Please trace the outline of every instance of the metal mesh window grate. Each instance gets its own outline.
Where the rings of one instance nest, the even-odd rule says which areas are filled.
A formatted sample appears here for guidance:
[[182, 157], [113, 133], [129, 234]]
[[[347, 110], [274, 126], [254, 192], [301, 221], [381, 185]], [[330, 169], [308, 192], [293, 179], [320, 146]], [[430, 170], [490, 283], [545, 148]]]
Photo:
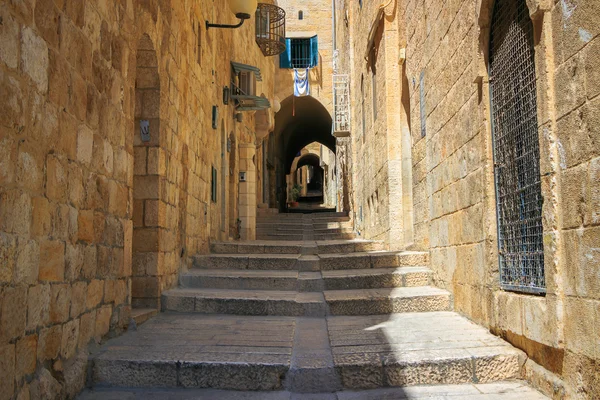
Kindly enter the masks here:
[[533, 28], [525, 0], [496, 0], [492, 18], [490, 42], [490, 83], [494, 150], [501, 284], [504, 289], [535, 293], [545, 293], [543, 241], [541, 180], [540, 176], [535, 67], [534, 63]]
[[304, 69], [311, 67], [311, 44], [310, 39], [306, 38], [302, 38], [300, 39], [291, 39], [291, 63], [292, 68]]

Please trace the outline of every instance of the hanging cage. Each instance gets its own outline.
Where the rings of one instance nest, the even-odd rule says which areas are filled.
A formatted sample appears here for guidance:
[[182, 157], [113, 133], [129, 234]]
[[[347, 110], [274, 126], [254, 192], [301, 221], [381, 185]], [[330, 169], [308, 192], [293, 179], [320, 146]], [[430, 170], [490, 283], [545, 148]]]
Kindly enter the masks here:
[[256, 12], [256, 42], [265, 56], [274, 56], [282, 53], [286, 50], [285, 37], [285, 10], [277, 6], [263, 3], [259, 3]]

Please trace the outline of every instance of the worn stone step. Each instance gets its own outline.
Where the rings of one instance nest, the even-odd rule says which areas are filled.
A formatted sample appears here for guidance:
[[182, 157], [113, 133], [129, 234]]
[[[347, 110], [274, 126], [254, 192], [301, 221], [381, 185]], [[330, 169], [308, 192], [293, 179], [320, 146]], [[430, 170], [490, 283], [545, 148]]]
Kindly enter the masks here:
[[[306, 254], [310, 254], [315, 256], [296, 254], [268, 254], [264, 253], [248, 254], [220, 254], [198, 255], [193, 258], [193, 268], [210, 269], [247, 269], [270, 270], [289, 270], [308, 271], [354, 269], [385, 268], [404, 266], [423, 266], [428, 264], [428, 254], [415, 252], [395, 252], [379, 251], [321, 254], [315, 255], [321, 246], [317, 240], [316, 249], [314, 245], [302, 247]], [[331, 250], [331, 245], [325, 244], [323, 248]], [[359, 250], [356, 246], [359, 242], [354, 242], [354, 249]]]
[[271, 219], [278, 219], [282, 220], [289, 219], [312, 220], [328, 219], [335, 218], [345, 218], [349, 219], [347, 213], [343, 212], [323, 212], [319, 213], [308, 214], [296, 213], [282, 213], [274, 215], [262, 216], [260, 218]]
[[189, 312], [196, 312], [208, 314], [307, 316], [342, 315], [370, 315], [409, 312], [443, 311], [450, 310], [452, 302], [450, 293], [444, 290], [427, 286], [422, 287], [390, 288], [340, 290], [329, 290], [322, 292], [301, 292], [294, 290], [259, 290], [200, 288], [179, 288], [165, 291], [162, 296], [162, 306], [164, 311]]
[[329, 312], [333, 315], [370, 315], [413, 312], [444, 311], [451, 310], [452, 304], [451, 294], [447, 291], [429, 286], [414, 287], [338, 290], [328, 290], [323, 293], [329, 308]]
[[276, 241], [241, 241], [213, 242], [210, 246], [211, 252], [218, 254], [300, 254], [304, 246], [306, 246], [303, 241], [298, 241], [297, 243]]
[[322, 293], [314, 292], [281, 291], [267, 290], [251, 290], [180, 288], [162, 292], [162, 305], [163, 311], [189, 312], [196, 312], [206, 314], [264, 315], [291, 316], [323, 316], [327, 314], [326, 308]]
[[256, 237], [257, 240], [267, 240], [288, 241], [299, 241], [303, 240], [304, 236], [303, 234], [284, 235], [268, 234], [257, 234]]
[[376, 288], [384, 288], [424, 286], [429, 284], [431, 271], [422, 267], [402, 267], [387, 269], [343, 270], [316, 272], [304, 272], [281, 270], [207, 269], [194, 269], [180, 275], [180, 285], [185, 288], [244, 289], [272, 290], [313, 291]]
[[305, 229], [271, 228], [256, 228], [256, 235], [297, 235], [301, 234], [310, 233], [317, 235], [335, 235], [350, 234], [354, 234], [353, 229], [349, 228], [325, 228], [319, 229], [311, 227]]
[[[257, 240], [269, 240], [292, 241], [299, 241], [307, 238], [307, 237], [304, 233], [300, 234], [290, 233], [267, 233], [263, 234], [257, 234], [256, 236]], [[348, 240], [355, 239], [357, 236], [353, 233], [331, 233], [323, 234], [313, 233], [309, 233], [310, 237], [309, 238], [311, 240]]]
[[436, 385], [425, 385], [406, 387], [397, 387], [357, 390], [339, 391], [335, 393], [321, 393], [304, 395], [283, 390], [270, 392], [266, 391], [245, 392], [242, 396], [239, 391], [214, 389], [186, 389], [182, 388], [160, 389], [120, 388], [98, 388], [93, 390], [87, 389], [76, 399], [81, 400], [128, 400], [189, 399], [250, 400], [379, 400], [383, 399], [406, 400], [431, 400], [435, 399], [474, 400], [549, 400], [549, 398], [532, 388], [524, 381], [515, 380], [496, 383], [478, 384]]
[[329, 336], [335, 363], [345, 389], [364, 389], [385, 386], [404, 386], [440, 384], [485, 383], [519, 378], [525, 355], [485, 329], [453, 312], [428, 312], [424, 313], [407, 313], [376, 316], [344, 316], [328, 318]]
[[138, 326], [144, 323], [148, 320], [156, 315], [159, 311], [158, 309], [148, 308], [133, 308], [131, 311], [131, 318], [137, 327]]
[[241, 241], [215, 242], [211, 243], [210, 248], [213, 254], [314, 254], [337, 253], [348, 253], [357, 252], [380, 251], [385, 250], [385, 243], [381, 241], [375, 241], [359, 239], [352, 239], [350, 240], [301, 241], [275, 241], [271, 240]]
[[422, 252], [400, 252], [375, 251], [371, 252], [358, 252], [338, 254], [320, 254], [320, 269], [325, 270], [356, 269], [381, 268], [403, 266], [423, 266], [428, 265], [428, 253]]
[[[421, 398], [425, 399], [442, 398], [471, 399], [470, 394], [493, 393], [499, 386], [504, 389], [493, 399], [545, 399], [530, 391], [523, 391], [523, 382], [507, 384], [501, 382], [518, 379], [525, 357], [523, 353], [481, 327], [453, 312], [429, 312], [367, 316], [332, 316], [325, 318], [217, 315], [206, 315], [191, 313], [162, 313], [142, 326], [104, 344], [94, 356], [91, 366], [92, 383], [97, 387], [160, 388], [206, 388], [245, 391], [274, 391], [257, 398], [269, 400], [272, 393], [291, 392], [329, 392], [402, 387], [410, 397], [393, 397], [389, 391], [379, 391], [368, 397], [366, 392], [341, 392], [348, 396], [337, 399]], [[252, 398], [250, 393], [237, 392], [235, 398]], [[168, 398], [183, 398], [185, 391]], [[513, 391], [518, 391], [520, 396], [505, 396]], [[434, 385], [419, 389], [417, 385]], [[474, 385], [459, 388], [455, 385]], [[435, 385], [454, 385], [445, 387]]]
[[352, 225], [348, 222], [339, 222], [307, 223], [297, 222], [299, 223], [287, 223], [283, 222], [277, 223], [273, 223], [257, 222], [256, 226], [257, 230], [280, 230], [301, 231], [305, 229], [311, 229], [324, 231], [325, 230], [334, 230], [345, 229], [352, 230]]
[[294, 291], [299, 290], [298, 280], [300, 274], [296, 271], [274, 271], [240, 270], [210, 270], [196, 269], [180, 275], [180, 283], [182, 287], [189, 288], [241, 289], [280, 290]]
[[337, 290], [358, 289], [381, 288], [416, 287], [429, 285], [431, 281], [431, 269], [424, 267], [401, 267], [397, 268], [386, 268], [364, 269], [321, 271], [325, 290]]
[[211, 254], [209, 255], [199, 255], [194, 257], [193, 264], [194, 268], [209, 269], [247, 269], [270, 270], [296, 270], [298, 267], [298, 259], [302, 256], [298, 254]]

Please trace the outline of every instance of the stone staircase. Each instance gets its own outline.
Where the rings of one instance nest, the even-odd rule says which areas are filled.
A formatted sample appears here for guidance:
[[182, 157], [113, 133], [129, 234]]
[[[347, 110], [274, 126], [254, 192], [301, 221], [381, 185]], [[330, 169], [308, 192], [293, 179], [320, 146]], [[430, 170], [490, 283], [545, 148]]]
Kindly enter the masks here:
[[334, 213], [304, 214], [296, 213], [282, 214], [262, 213], [257, 215], [256, 238], [259, 240], [277, 240], [292, 241], [315, 240], [335, 240], [354, 239], [354, 235], [351, 223], [348, 216], [344, 213]]
[[[193, 268], [180, 276], [180, 287], [164, 292], [162, 298], [163, 312], [139, 328], [107, 343], [94, 358], [90, 383], [96, 388], [108, 387], [214, 389], [316, 393], [425, 385], [471, 385], [519, 379], [525, 355], [489, 332], [452, 311], [452, 297], [449, 292], [432, 286], [427, 252], [387, 252], [382, 243], [356, 239], [348, 230], [349, 237], [339, 240], [339, 229], [349, 229], [347, 216], [335, 214], [305, 215], [261, 215], [261, 237], [274, 236], [280, 240], [215, 243], [211, 245], [212, 254], [195, 256]], [[531, 396], [519, 398], [544, 399], [528, 387]], [[296, 229], [301, 239], [290, 239]]]

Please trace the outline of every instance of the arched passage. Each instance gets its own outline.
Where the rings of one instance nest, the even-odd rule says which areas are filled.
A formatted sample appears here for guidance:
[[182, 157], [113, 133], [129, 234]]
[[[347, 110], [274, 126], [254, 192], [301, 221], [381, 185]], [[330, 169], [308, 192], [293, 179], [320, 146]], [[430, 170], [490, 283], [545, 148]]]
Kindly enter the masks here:
[[307, 167], [303, 175], [306, 182], [306, 191], [299, 200], [300, 201], [322, 204], [324, 199], [324, 170], [321, 166], [321, 159], [317, 154], [311, 153], [305, 153], [300, 156], [295, 158], [289, 172], [293, 177], [297, 179], [298, 171], [301, 171], [303, 167]]
[[327, 109], [316, 99], [310, 96], [302, 97], [296, 97], [290, 96], [281, 103], [281, 110], [276, 114], [274, 134], [277, 142], [276, 166], [277, 170], [277, 190], [280, 210], [284, 210], [286, 205], [286, 176], [289, 172], [295, 159], [303, 148], [313, 142], [321, 143], [335, 153], [336, 149], [336, 140], [332, 133], [332, 119]]

